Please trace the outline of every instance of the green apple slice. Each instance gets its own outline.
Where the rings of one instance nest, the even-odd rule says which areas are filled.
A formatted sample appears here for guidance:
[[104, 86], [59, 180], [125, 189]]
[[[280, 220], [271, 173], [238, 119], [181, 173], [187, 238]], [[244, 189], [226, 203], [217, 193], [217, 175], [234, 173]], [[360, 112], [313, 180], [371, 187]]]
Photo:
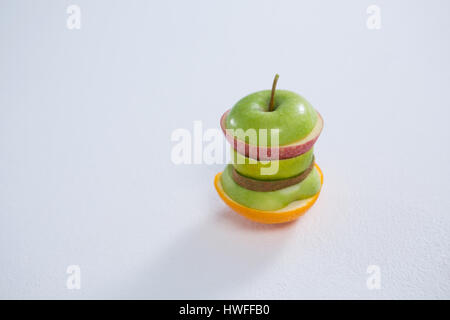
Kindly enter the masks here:
[[[261, 180], [275, 180], [289, 178], [299, 174], [308, 168], [313, 158], [313, 148], [301, 155], [296, 157], [282, 160], [260, 161], [248, 158], [231, 148], [231, 157], [234, 168], [241, 174], [248, 177]], [[278, 168], [275, 174], [267, 175], [261, 173], [263, 173], [262, 169], [272, 167]]]
[[221, 176], [221, 184], [226, 194], [232, 199], [238, 203], [247, 207], [260, 210], [271, 211], [278, 210], [290, 204], [291, 202], [308, 198], [313, 196], [319, 192], [321, 187], [320, 176], [316, 168], [315, 167], [305, 180], [297, 184], [277, 191], [259, 192], [246, 189], [240, 186], [233, 180], [231, 171], [232, 165], [228, 164]]

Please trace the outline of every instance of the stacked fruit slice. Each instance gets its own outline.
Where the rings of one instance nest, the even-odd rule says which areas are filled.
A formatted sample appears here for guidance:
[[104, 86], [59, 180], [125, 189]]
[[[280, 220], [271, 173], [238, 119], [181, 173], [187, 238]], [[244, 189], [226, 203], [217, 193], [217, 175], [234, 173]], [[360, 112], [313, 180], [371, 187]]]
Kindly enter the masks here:
[[271, 90], [265, 90], [251, 94], [238, 101], [232, 109], [225, 112], [221, 119], [221, 126], [227, 139], [232, 146], [232, 163], [228, 165], [224, 171], [215, 176], [215, 187], [220, 196], [232, 209], [250, 219], [262, 223], [281, 223], [296, 219], [314, 204], [318, 197], [323, 181], [322, 171], [314, 162], [313, 147], [323, 128], [323, 119], [307, 100], [293, 92], [285, 90], [276, 90], [277, 75]]

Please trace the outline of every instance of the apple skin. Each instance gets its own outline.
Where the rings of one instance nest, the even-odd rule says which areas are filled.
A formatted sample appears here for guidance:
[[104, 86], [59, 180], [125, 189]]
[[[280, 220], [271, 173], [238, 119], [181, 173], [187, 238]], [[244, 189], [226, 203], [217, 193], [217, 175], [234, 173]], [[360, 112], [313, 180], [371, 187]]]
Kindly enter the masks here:
[[232, 165], [228, 164], [221, 176], [221, 183], [225, 193], [233, 200], [240, 204], [250, 208], [267, 211], [272, 211], [281, 209], [285, 207], [293, 201], [305, 199], [313, 196], [320, 191], [321, 185], [320, 176], [316, 168], [313, 169], [306, 179], [299, 183], [283, 189], [275, 191], [263, 192], [248, 190], [238, 185], [233, 179], [231, 173]]
[[[266, 168], [272, 166], [271, 162], [264, 163], [260, 161], [254, 160], [244, 156], [237, 152], [231, 147], [231, 157], [233, 166], [240, 174], [254, 179], [265, 180], [276, 180], [289, 178], [298, 175], [309, 167], [313, 158], [313, 148], [299, 156], [282, 160], [271, 160], [278, 162], [278, 172], [272, 175], [261, 175], [261, 168]], [[253, 160], [253, 162], [249, 161]]]
[[[271, 94], [271, 90], [263, 90], [246, 96], [237, 102], [231, 110], [226, 119], [226, 129], [242, 129], [245, 131], [248, 129], [268, 129], [279, 129], [279, 145], [287, 145], [304, 138], [312, 131], [317, 121], [317, 113], [308, 101], [296, 93], [286, 90], [276, 90], [274, 98], [274, 111], [268, 111]], [[267, 138], [267, 147], [270, 146], [270, 133]], [[258, 146], [266, 146], [259, 142]]]
[[323, 128], [323, 120], [320, 114], [316, 111], [318, 119], [312, 131], [304, 138], [288, 145], [277, 147], [268, 147], [252, 145], [249, 144], [244, 141], [238, 139], [227, 132], [226, 121], [227, 123], [228, 116], [231, 110], [227, 110], [222, 116], [220, 121], [222, 130], [227, 140], [232, 146], [236, 150], [246, 156], [259, 160], [281, 160], [296, 157], [310, 150], [314, 145], [320, 135]]

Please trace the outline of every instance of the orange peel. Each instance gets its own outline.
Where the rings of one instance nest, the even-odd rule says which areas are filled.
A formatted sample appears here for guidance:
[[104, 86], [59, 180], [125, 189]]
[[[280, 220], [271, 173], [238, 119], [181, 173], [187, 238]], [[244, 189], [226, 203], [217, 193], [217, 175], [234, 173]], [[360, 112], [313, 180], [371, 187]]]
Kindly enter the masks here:
[[[222, 187], [220, 179], [222, 172], [219, 172], [214, 179], [214, 183], [216, 190], [223, 201], [232, 209], [239, 214], [253, 221], [265, 224], [272, 224], [283, 223], [295, 220], [305, 213], [316, 201], [318, 198], [321, 190], [314, 196], [306, 199], [295, 201], [281, 209], [273, 211], [267, 211], [250, 208], [242, 205], [231, 199], [225, 192]], [[319, 166], [316, 163], [315, 166], [320, 176], [321, 188], [323, 184], [323, 173]]]

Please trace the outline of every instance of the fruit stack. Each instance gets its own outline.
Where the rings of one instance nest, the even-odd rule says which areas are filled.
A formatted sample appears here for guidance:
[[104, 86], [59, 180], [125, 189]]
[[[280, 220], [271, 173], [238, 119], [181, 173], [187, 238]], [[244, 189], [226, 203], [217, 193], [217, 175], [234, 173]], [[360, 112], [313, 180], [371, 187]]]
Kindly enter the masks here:
[[317, 199], [323, 182], [323, 175], [314, 158], [313, 147], [323, 128], [323, 119], [307, 100], [294, 92], [276, 89], [278, 75], [275, 76], [272, 89], [257, 92], [244, 97], [221, 117], [221, 127], [231, 146], [232, 163], [228, 164], [224, 171], [216, 175], [214, 183], [217, 191], [224, 202], [237, 212], [251, 220], [263, 223], [281, 223], [295, 220], [313, 205]]

